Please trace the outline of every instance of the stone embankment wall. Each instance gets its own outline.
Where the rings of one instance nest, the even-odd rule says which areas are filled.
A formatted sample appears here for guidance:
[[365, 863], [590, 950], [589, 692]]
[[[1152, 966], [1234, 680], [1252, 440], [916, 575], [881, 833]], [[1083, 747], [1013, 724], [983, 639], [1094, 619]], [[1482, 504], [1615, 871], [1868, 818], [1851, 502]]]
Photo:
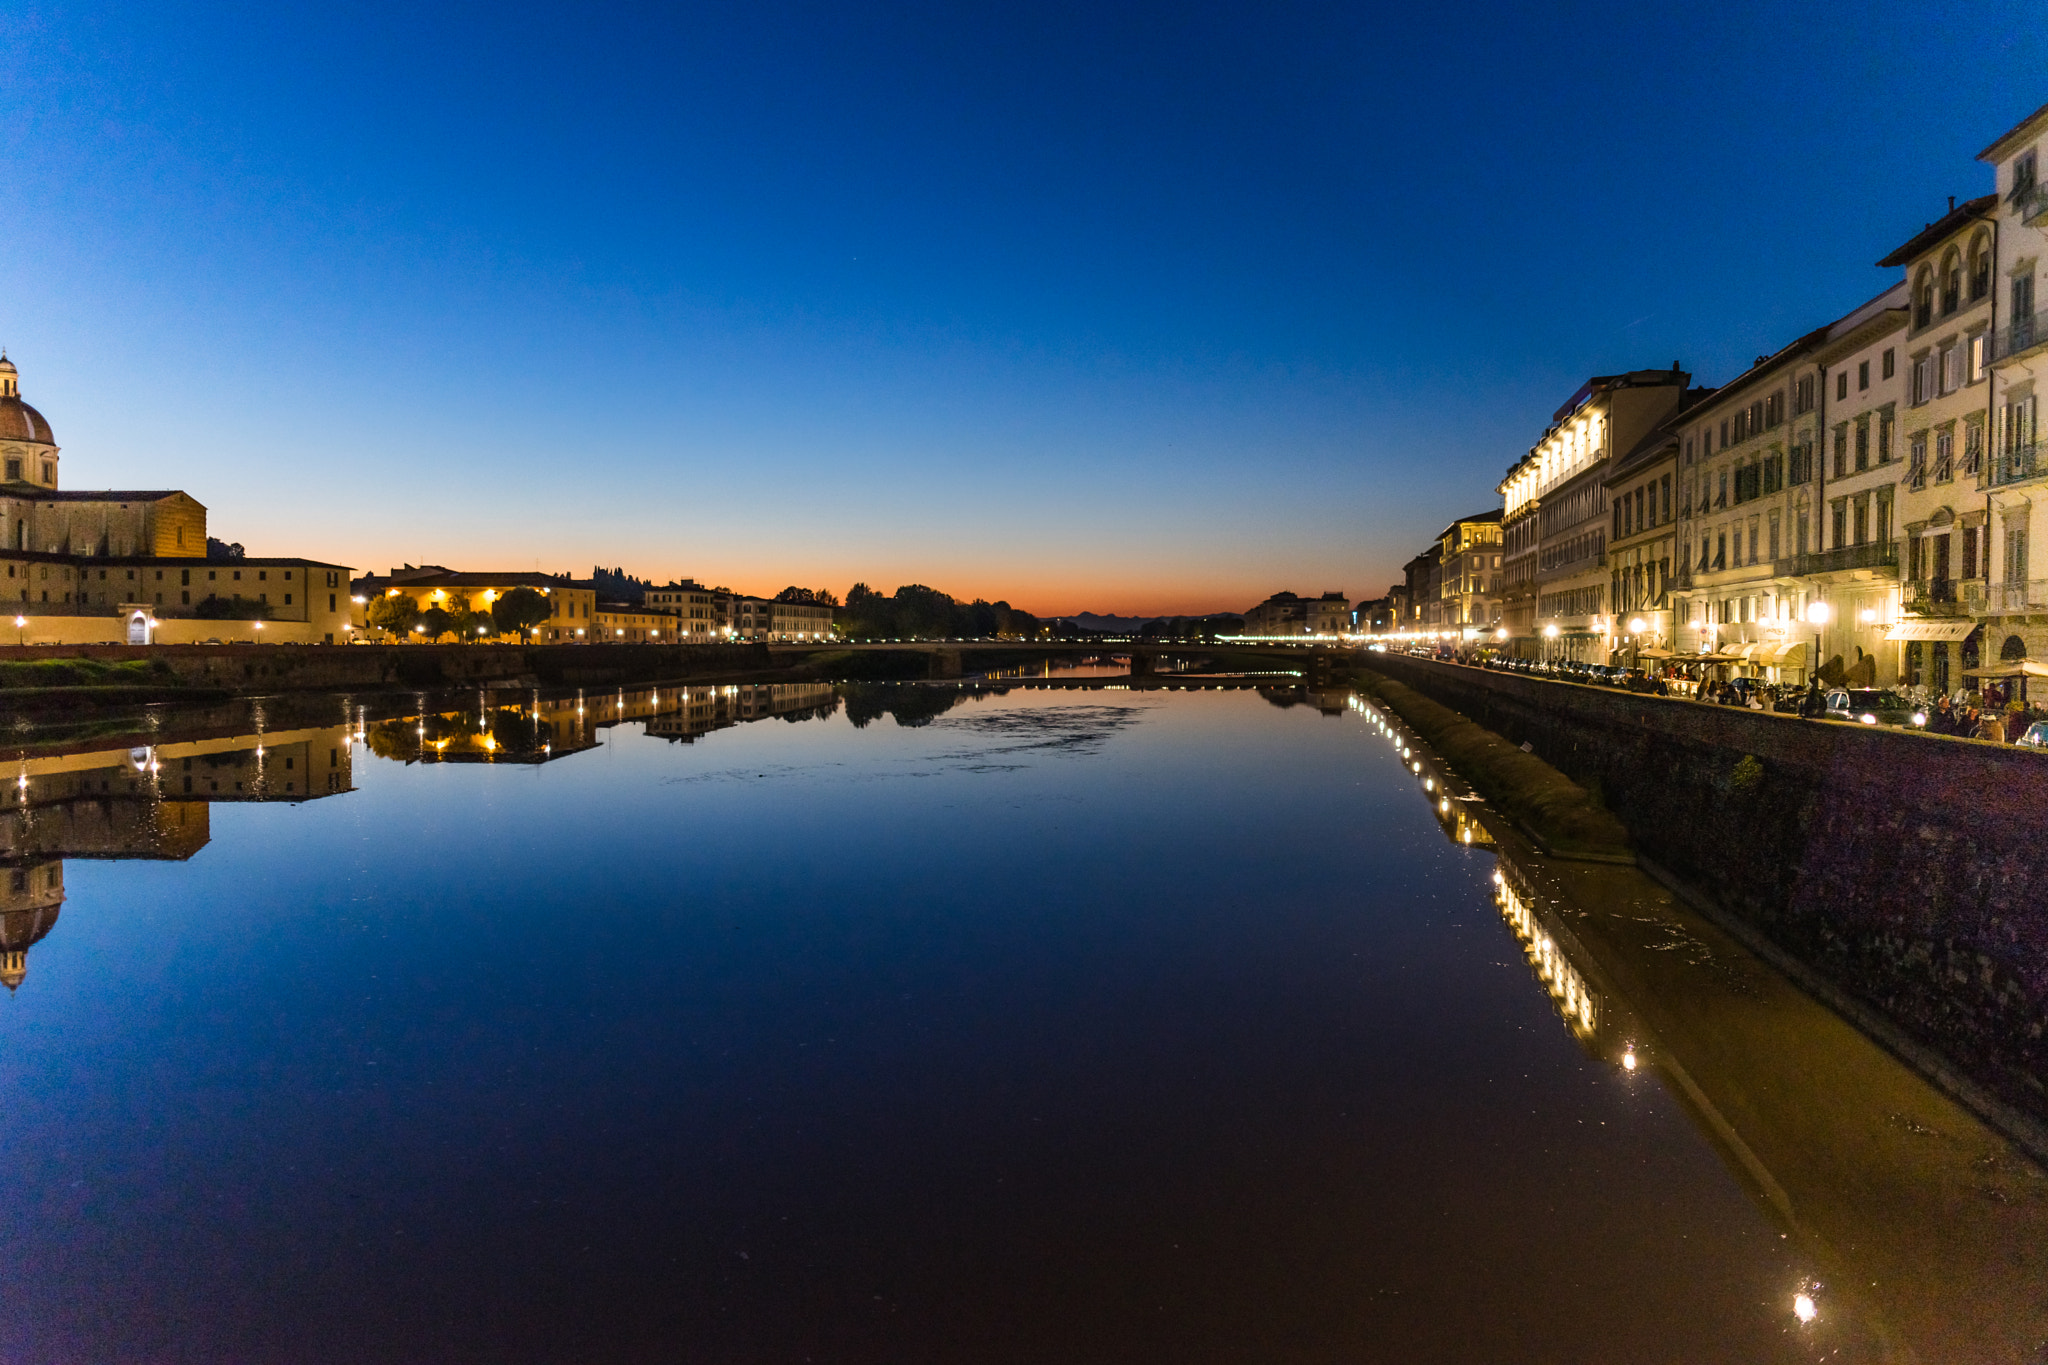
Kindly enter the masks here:
[[529, 679], [547, 685], [603, 685], [639, 681], [768, 671], [777, 667], [763, 644], [676, 645], [595, 643], [570, 645], [92, 645], [0, 646], [0, 659], [76, 658], [161, 660], [185, 682], [245, 692], [432, 686]]
[[2048, 754], [1879, 728], [1827, 723], [1498, 673], [1392, 654], [1372, 656], [1372, 666], [1520, 744], [1593, 790], [1624, 823], [1644, 860], [1948, 1060], [2006, 1104], [2048, 1121]]

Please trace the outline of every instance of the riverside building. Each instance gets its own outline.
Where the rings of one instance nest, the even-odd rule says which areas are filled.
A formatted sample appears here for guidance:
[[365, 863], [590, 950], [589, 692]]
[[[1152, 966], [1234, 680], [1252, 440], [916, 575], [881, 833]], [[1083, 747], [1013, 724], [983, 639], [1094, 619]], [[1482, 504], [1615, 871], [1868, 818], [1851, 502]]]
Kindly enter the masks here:
[[1671, 655], [1674, 639], [1671, 584], [1678, 559], [1675, 497], [1679, 440], [1674, 427], [1667, 422], [1613, 462], [1613, 470], [1605, 479], [1610, 508], [1609, 538], [1606, 558], [1612, 614], [1632, 664]]
[[1605, 662], [1614, 644], [1606, 558], [1609, 506], [1605, 480], [1615, 452], [1629, 450], [1680, 408], [1691, 376], [1674, 365], [1671, 370], [1645, 370], [1591, 378], [1555, 414], [1540, 440], [1508, 470], [1496, 489], [1503, 500], [1503, 617], [1509, 634], [1508, 647], [1520, 655]]
[[1500, 626], [1501, 514], [1497, 509], [1454, 520], [1439, 536], [1439, 611], [1441, 628], [1458, 632], [1465, 640], [1493, 634]]
[[1986, 195], [1951, 209], [1878, 263], [1904, 270], [1909, 296], [1901, 434], [1905, 447], [1905, 470], [1897, 492], [1902, 547], [1899, 614], [1889, 636], [1899, 646], [1898, 681], [1948, 693], [1982, 658], [1982, 636], [1972, 609], [1982, 609], [1990, 570], [1989, 507], [1980, 489], [1985, 479], [1991, 414], [1988, 362], [1995, 303], [1993, 281], [1998, 223], [1997, 195]]
[[85, 491], [60, 489], [60, 452], [47, 419], [21, 398], [17, 366], [0, 354], [0, 570], [0, 638], [26, 644], [221, 642], [334, 643], [348, 638], [348, 567], [300, 558], [261, 556], [209, 561], [205, 506], [178, 489]]
[[1973, 605], [1985, 631], [1986, 652], [2005, 662], [2048, 657], [2048, 576], [2032, 555], [2036, 528], [2048, 533], [2048, 465], [2041, 434], [2040, 403], [2048, 368], [2048, 309], [2043, 309], [2040, 282], [2044, 261], [2048, 261], [2048, 182], [2043, 181], [2042, 162], [2048, 155], [2048, 106], [2044, 106], [1986, 148], [1978, 159], [1994, 167], [1997, 202], [1992, 287], [1994, 316], [1989, 362], [1994, 444], [1984, 480], [1991, 564], [1983, 592]]

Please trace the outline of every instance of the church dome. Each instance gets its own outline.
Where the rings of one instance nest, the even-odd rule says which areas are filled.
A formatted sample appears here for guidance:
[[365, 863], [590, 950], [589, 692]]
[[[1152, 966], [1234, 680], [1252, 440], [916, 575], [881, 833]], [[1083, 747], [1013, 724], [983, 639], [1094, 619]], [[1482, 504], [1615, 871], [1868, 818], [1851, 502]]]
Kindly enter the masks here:
[[0, 440], [26, 441], [55, 445], [52, 432], [46, 420], [36, 409], [15, 397], [0, 397]]
[[48, 423], [38, 411], [19, 399], [17, 367], [0, 352], [0, 440], [26, 441], [54, 445], [54, 438]]

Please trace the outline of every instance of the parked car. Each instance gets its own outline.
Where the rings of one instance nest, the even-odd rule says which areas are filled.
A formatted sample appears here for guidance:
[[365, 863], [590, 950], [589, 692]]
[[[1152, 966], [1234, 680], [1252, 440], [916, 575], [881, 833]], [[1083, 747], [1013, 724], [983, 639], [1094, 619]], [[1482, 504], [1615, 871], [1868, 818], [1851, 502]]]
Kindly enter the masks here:
[[1927, 716], [1899, 694], [1885, 689], [1832, 689], [1826, 695], [1826, 719], [1855, 723], [1920, 728], [1926, 725]]

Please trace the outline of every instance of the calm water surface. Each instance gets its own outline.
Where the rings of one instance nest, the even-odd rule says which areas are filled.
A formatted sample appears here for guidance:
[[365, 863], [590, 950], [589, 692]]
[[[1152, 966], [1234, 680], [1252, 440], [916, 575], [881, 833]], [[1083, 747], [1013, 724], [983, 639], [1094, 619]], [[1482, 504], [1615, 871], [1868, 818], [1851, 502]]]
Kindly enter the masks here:
[[1249, 692], [870, 687], [611, 692], [543, 702], [507, 693], [361, 711], [339, 697], [38, 752], [17, 762], [5, 822], [10, 999], [0, 1000], [1, 1358], [10, 1361], [2038, 1361], [2048, 1330], [2048, 1181], [1999, 1141], [1629, 870], [1543, 863], [1495, 838], [1454, 777], [1360, 702]]

